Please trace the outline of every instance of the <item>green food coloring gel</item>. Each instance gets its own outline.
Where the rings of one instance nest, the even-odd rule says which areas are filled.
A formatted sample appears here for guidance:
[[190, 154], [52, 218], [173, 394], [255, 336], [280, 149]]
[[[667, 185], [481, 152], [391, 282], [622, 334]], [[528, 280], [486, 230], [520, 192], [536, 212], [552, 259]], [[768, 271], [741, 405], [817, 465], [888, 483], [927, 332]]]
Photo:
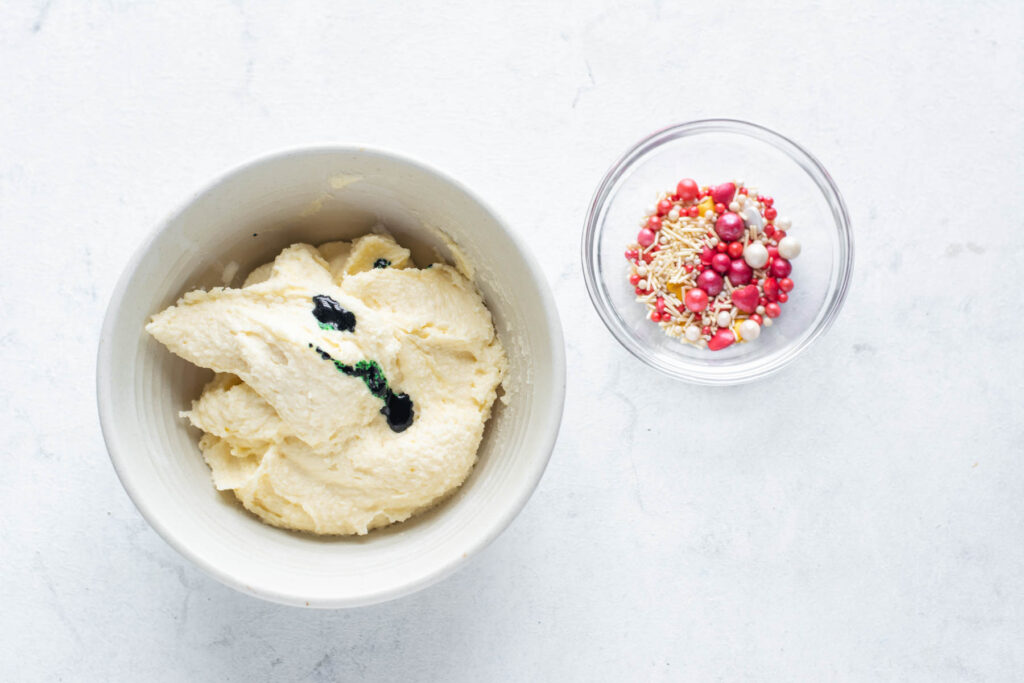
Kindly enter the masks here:
[[324, 359], [332, 362], [336, 369], [346, 375], [358, 378], [362, 380], [372, 395], [385, 402], [380, 411], [385, 417], [389, 426], [394, 432], [400, 433], [412, 425], [414, 414], [413, 402], [407, 394], [395, 394], [390, 388], [384, 373], [378, 362], [371, 360], [363, 360], [350, 365], [334, 359], [324, 350], [309, 344]]

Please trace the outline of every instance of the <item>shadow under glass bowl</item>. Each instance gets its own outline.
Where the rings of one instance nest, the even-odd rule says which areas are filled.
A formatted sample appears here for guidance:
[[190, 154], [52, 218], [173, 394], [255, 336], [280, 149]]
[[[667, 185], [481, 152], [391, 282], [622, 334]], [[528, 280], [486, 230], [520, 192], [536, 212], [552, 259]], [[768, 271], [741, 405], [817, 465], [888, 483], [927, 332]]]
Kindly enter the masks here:
[[[712, 119], [681, 124], [656, 132], [635, 145], [611, 167], [595, 192], [586, 219], [582, 242], [584, 278], [593, 304], [602, 320], [620, 344], [640, 360], [670, 376], [693, 383], [713, 385], [737, 384], [761, 378], [784, 367], [831, 326], [844, 302], [852, 274], [854, 247], [848, 213], [836, 185], [820, 162], [793, 141], [762, 126], [738, 120]], [[736, 344], [715, 353], [669, 337], [647, 317], [646, 307], [637, 301], [623, 253], [634, 240], [646, 207], [655, 204], [659, 192], [674, 189], [679, 179], [691, 177], [703, 186], [739, 179], [774, 199], [779, 215], [793, 221], [789, 233], [801, 242], [803, 252], [794, 260], [791, 278], [796, 284], [780, 314], [755, 342]]]

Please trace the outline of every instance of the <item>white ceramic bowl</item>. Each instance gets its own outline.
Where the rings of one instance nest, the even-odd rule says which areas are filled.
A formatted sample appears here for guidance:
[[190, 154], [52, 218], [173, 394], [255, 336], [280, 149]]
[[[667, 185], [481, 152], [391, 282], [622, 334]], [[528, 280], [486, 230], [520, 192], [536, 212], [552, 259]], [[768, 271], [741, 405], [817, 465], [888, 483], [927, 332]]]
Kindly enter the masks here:
[[[97, 383], [100, 420], [110, 456], [124, 487], [145, 518], [168, 543], [214, 577], [243, 592], [277, 602], [314, 607], [343, 607], [369, 604], [411, 593], [445, 576], [498, 535], [523, 507], [543, 473], [559, 429], [565, 389], [564, 347], [556, 306], [538, 265], [505, 224], [464, 186], [423, 164], [365, 148], [328, 147], [285, 152], [249, 163], [213, 183], [162, 224], [136, 253], [116, 286], [104, 322], [98, 356]], [[429, 512], [361, 537], [329, 538], [291, 532], [264, 525], [235, 502], [233, 495], [217, 493], [197, 445], [198, 433], [179, 417], [213, 374], [175, 357], [142, 330], [148, 318], [193, 288], [239, 283], [246, 273], [295, 241], [318, 243], [361, 235], [380, 222], [428, 264], [436, 248], [448, 259], [452, 255], [439, 229], [455, 241], [475, 271], [474, 279], [493, 314], [496, 328], [509, 354], [508, 405], [496, 404], [473, 472], [453, 497]]]

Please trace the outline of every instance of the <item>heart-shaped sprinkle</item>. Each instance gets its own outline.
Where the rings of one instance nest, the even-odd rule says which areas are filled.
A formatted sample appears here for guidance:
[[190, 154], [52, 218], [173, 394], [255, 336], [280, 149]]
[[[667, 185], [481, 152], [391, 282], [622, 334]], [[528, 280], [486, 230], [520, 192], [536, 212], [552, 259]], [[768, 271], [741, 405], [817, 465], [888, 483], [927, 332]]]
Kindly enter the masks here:
[[746, 313], [753, 313], [756, 309], [759, 299], [759, 292], [757, 286], [753, 285], [747, 285], [747, 286], [733, 290], [731, 296], [732, 302], [737, 308]]

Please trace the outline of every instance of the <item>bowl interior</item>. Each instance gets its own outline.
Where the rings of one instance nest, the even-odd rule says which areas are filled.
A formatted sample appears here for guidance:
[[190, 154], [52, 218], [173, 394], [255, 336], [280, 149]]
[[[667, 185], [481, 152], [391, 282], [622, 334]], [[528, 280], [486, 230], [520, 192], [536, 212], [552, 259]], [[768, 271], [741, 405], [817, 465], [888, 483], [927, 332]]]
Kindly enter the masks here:
[[[612, 169], [596, 195], [585, 235], [584, 256], [592, 296], [605, 324], [628, 349], [644, 361], [674, 376], [703, 383], [728, 383], [752, 379], [781, 367], [828, 326], [844, 295], [852, 254], [845, 208], [829, 177], [816, 161], [791, 142], [763, 128], [739, 122], [711, 121], [680, 125], [650, 137], [635, 148]], [[790, 234], [802, 242], [802, 254], [794, 260], [792, 278], [795, 284], [782, 313], [755, 343], [739, 344], [712, 353], [668, 337], [646, 317], [646, 308], [635, 301], [633, 287], [627, 282], [628, 264], [623, 255], [628, 244], [635, 241], [645, 209], [656, 203], [658, 192], [671, 190], [684, 177], [693, 177], [701, 186], [739, 179], [774, 199], [779, 216], [792, 219]]]
[[[98, 389], [102, 424], [114, 464], [128, 492], [149, 522], [176, 548], [223, 582], [262, 597], [286, 603], [327, 607], [365, 604], [402, 595], [441, 577], [500, 532], [524, 504], [542, 474], [557, 432], [564, 392], [564, 361], [561, 333], [554, 305], [536, 266], [486, 207], [459, 185], [418, 164], [382, 153], [358, 149], [324, 149], [294, 152], [259, 161], [230, 174], [190, 202], [141, 249], [117, 286], [104, 326], [99, 356]], [[211, 374], [172, 355], [142, 330], [149, 317], [192, 288], [239, 284], [248, 272], [294, 242], [320, 243], [359, 236], [381, 224], [424, 265], [440, 256], [451, 263], [463, 257], [450, 248], [452, 239], [473, 269], [473, 279], [484, 295], [510, 359], [505, 402], [497, 401], [472, 475], [451, 498], [427, 513], [358, 538], [324, 538], [272, 528], [245, 511], [230, 494], [217, 493], [197, 445], [198, 433], [177, 415], [195, 399]]]

